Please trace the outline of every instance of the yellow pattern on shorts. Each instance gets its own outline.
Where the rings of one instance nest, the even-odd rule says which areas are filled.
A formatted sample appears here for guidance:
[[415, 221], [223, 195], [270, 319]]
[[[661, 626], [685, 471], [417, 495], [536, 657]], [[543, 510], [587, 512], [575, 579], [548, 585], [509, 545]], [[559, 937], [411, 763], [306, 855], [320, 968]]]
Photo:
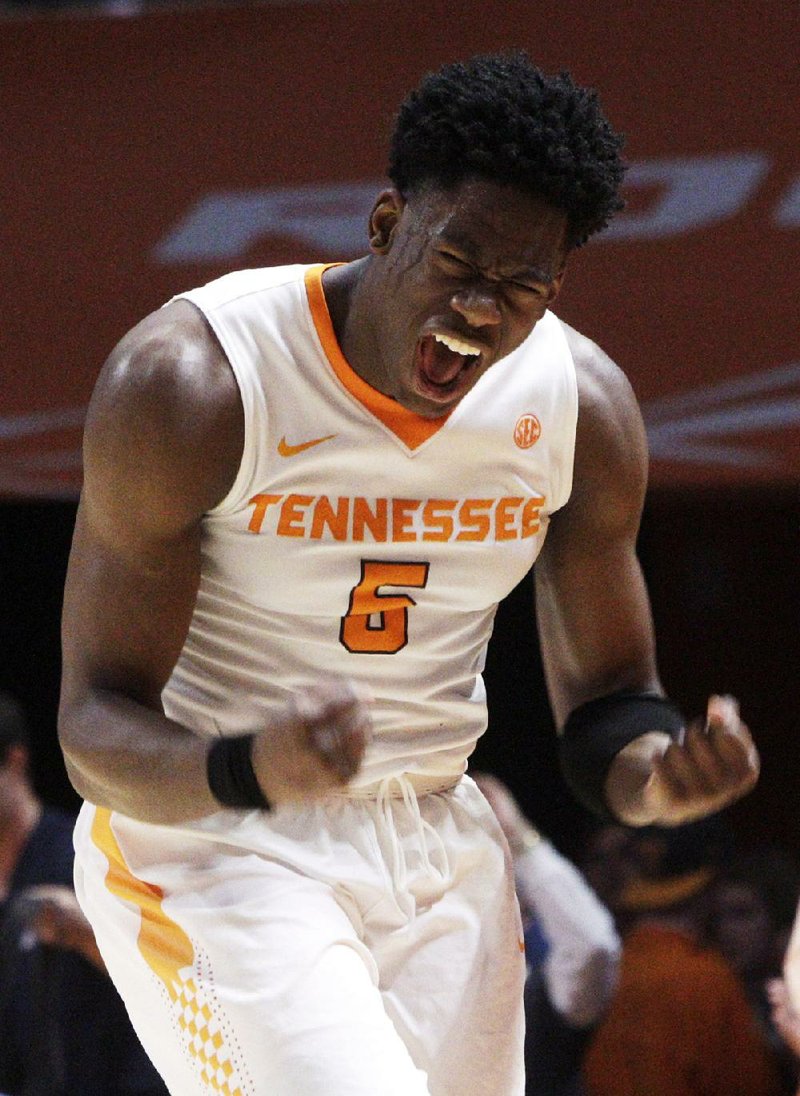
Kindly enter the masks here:
[[202, 1002], [200, 993], [192, 977], [182, 981], [176, 1002], [180, 1007], [179, 1024], [187, 1036], [189, 1051], [200, 1067], [200, 1077], [206, 1085], [223, 1096], [242, 1096], [242, 1091], [236, 1082], [235, 1071], [225, 1046], [225, 1042], [215, 1017], [208, 1003]]
[[184, 1036], [185, 1048], [197, 1065], [200, 1078], [210, 1090], [223, 1096], [245, 1096], [217, 1015], [205, 991], [195, 980], [195, 951], [190, 939], [180, 926], [164, 912], [162, 889], [135, 877], [130, 871], [111, 827], [111, 811], [96, 807], [92, 828], [93, 841], [106, 857], [109, 865], [105, 881], [107, 888], [119, 898], [134, 905], [140, 911], [141, 921], [137, 943], [142, 956], [162, 983], [177, 1014], [177, 1023]]

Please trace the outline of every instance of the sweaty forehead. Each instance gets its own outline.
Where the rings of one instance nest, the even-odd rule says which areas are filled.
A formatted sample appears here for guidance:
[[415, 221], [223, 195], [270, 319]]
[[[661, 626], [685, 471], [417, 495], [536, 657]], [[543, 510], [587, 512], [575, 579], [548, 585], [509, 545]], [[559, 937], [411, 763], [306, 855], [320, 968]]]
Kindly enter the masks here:
[[451, 246], [477, 267], [500, 274], [530, 273], [550, 279], [560, 271], [566, 256], [567, 215], [542, 199], [511, 186], [476, 182], [462, 185], [457, 191], [431, 194], [427, 220], [431, 241], [435, 245]]

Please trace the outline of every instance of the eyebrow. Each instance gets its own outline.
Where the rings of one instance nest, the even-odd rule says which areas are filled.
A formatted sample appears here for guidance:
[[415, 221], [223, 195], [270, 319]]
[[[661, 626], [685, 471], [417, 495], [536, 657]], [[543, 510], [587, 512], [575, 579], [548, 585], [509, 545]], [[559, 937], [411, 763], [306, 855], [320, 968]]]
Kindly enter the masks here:
[[[439, 243], [457, 250], [481, 273], [486, 273], [478, 261], [476, 254], [467, 241], [455, 235], [448, 235], [443, 230], [433, 235], [434, 243]], [[526, 280], [549, 286], [557, 276], [558, 272], [552, 274], [540, 268], [534, 267], [525, 267], [510, 273], [505, 273], [499, 276], [502, 281], [515, 281]]]

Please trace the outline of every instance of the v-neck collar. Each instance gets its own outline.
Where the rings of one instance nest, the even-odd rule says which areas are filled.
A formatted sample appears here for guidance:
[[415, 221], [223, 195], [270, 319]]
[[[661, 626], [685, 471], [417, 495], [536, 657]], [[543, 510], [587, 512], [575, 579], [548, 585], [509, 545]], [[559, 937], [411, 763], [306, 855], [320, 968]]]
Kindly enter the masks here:
[[440, 430], [447, 420], [450, 413], [436, 419], [425, 418], [411, 411], [365, 382], [353, 369], [345, 358], [337, 340], [322, 286], [322, 274], [331, 264], [318, 264], [307, 269], [305, 276], [305, 286], [313, 323], [327, 359], [339, 381], [352, 396], [411, 450], [415, 450]]

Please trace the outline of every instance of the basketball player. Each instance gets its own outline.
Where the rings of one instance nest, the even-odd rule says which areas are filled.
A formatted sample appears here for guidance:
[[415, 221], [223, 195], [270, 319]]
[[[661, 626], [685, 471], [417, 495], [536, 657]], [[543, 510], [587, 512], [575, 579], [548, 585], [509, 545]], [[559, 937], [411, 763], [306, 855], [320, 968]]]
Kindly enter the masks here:
[[84, 487], [66, 590], [61, 738], [73, 784], [86, 800], [76, 831], [78, 893], [141, 1038], [172, 1092], [278, 1096], [519, 1096], [522, 1092], [522, 988], [525, 970], [510, 865], [498, 823], [464, 769], [487, 720], [481, 674], [496, 605], [535, 561], [542, 649], [566, 772], [578, 795], [602, 814], [633, 824], [677, 824], [723, 807], [754, 785], [758, 757], [732, 699], [712, 697], [706, 719], [687, 728], [659, 686], [648, 600], [634, 550], [645, 485], [645, 438], [637, 405], [623, 376], [602, 352], [552, 313], [570, 254], [619, 209], [620, 143], [591, 93], [516, 56], [476, 58], [428, 76], [401, 107], [392, 143], [388, 187], [377, 195], [368, 223], [368, 255], [350, 264], [239, 271], [185, 294], [139, 324], [114, 350], [100, 377], [87, 420]]

